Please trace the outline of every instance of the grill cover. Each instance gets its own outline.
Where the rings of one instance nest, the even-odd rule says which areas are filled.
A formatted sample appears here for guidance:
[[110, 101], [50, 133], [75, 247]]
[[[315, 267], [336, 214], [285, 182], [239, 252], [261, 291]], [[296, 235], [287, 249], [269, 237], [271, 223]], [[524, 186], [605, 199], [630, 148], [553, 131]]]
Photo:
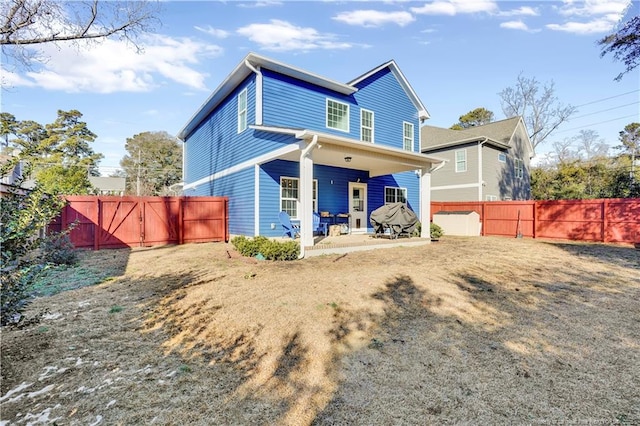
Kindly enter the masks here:
[[399, 202], [391, 204], [384, 205], [372, 212], [370, 216], [370, 222], [376, 234], [381, 234], [385, 232], [385, 229], [390, 229], [392, 236], [407, 235], [411, 236], [416, 226], [419, 221], [415, 213], [403, 203]]

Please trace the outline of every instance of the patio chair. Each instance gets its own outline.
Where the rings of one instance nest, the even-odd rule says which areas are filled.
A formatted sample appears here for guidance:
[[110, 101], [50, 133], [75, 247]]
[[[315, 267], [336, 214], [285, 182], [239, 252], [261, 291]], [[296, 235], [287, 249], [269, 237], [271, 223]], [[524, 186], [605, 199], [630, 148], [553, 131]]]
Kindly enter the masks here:
[[300, 236], [299, 231], [300, 228], [298, 224], [293, 224], [288, 213], [282, 210], [279, 214], [279, 219], [281, 224], [283, 228], [283, 233], [282, 237], [287, 236], [295, 240], [296, 235]]
[[313, 227], [314, 233], [321, 233], [326, 237], [328, 234], [328, 225], [326, 222], [322, 222], [321, 219], [320, 215], [316, 212], [314, 210], [313, 215]]

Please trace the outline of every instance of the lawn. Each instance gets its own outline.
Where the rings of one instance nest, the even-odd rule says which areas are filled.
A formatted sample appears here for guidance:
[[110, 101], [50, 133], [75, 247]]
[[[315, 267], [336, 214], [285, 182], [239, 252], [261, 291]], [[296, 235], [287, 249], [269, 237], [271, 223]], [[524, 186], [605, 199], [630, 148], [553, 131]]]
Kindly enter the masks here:
[[41, 316], [40, 322], [1, 330], [2, 370], [0, 424], [118, 425], [145, 424], [169, 425], [256, 424], [326, 425], [333, 424], [639, 424], [640, 418], [640, 252], [633, 247], [492, 237], [444, 237], [439, 242], [419, 247], [400, 247], [316, 257], [294, 262], [272, 262], [240, 257], [230, 244], [215, 243], [82, 253], [80, 265], [52, 275], [56, 292], [40, 283], [39, 296], [29, 307], [29, 317]]

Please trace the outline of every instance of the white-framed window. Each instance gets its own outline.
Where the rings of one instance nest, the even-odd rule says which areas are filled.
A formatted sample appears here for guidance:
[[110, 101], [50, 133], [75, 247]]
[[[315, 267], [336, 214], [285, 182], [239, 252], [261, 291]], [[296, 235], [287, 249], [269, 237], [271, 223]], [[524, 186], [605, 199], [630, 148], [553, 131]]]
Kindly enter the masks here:
[[237, 125], [237, 130], [239, 134], [247, 128], [247, 89], [244, 89], [239, 93], [237, 98], [238, 104], [237, 110], [238, 114]]
[[409, 151], [413, 151], [414, 143], [414, 124], [407, 122], [403, 122], [403, 149]]
[[397, 203], [398, 202], [407, 203], [407, 189], [398, 187], [391, 187], [385, 186], [385, 204]]
[[348, 104], [329, 99], [326, 100], [326, 127], [329, 128], [349, 132], [349, 106]]
[[466, 149], [462, 149], [460, 150], [456, 150], [455, 153], [455, 172], [466, 172], [467, 170], [467, 153]]
[[507, 159], [506, 153], [500, 152], [502, 153], [498, 153], [498, 161], [502, 163], [506, 163], [506, 157]]
[[[280, 202], [281, 210], [287, 212], [292, 219], [298, 219], [299, 203], [299, 179], [290, 177], [281, 177], [280, 180], [281, 191], [280, 196]], [[318, 191], [317, 180], [313, 179], [312, 196], [313, 198], [312, 202], [313, 210], [317, 212]]]
[[486, 195], [486, 201], [498, 201], [498, 197], [494, 195]]
[[523, 179], [524, 175], [524, 161], [518, 158], [515, 158], [514, 164], [515, 166], [515, 177], [518, 179]]
[[361, 141], [374, 143], [374, 112], [366, 109], [361, 109], [360, 119], [361, 125]]

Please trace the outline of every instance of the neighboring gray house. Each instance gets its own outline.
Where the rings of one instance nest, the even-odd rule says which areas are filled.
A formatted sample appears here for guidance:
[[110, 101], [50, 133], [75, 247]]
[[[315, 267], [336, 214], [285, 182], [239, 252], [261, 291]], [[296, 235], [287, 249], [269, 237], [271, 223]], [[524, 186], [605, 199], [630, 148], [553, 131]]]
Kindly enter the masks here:
[[92, 185], [95, 189], [95, 195], [114, 195], [123, 196], [125, 192], [126, 184], [126, 178], [122, 177], [101, 177], [89, 176], [89, 180]]
[[424, 125], [421, 129], [421, 153], [437, 156], [448, 160], [446, 164], [431, 176], [431, 201], [493, 201], [526, 200], [531, 198], [530, 179], [530, 160], [535, 154], [524, 123], [520, 116], [462, 130], [454, 130]]

